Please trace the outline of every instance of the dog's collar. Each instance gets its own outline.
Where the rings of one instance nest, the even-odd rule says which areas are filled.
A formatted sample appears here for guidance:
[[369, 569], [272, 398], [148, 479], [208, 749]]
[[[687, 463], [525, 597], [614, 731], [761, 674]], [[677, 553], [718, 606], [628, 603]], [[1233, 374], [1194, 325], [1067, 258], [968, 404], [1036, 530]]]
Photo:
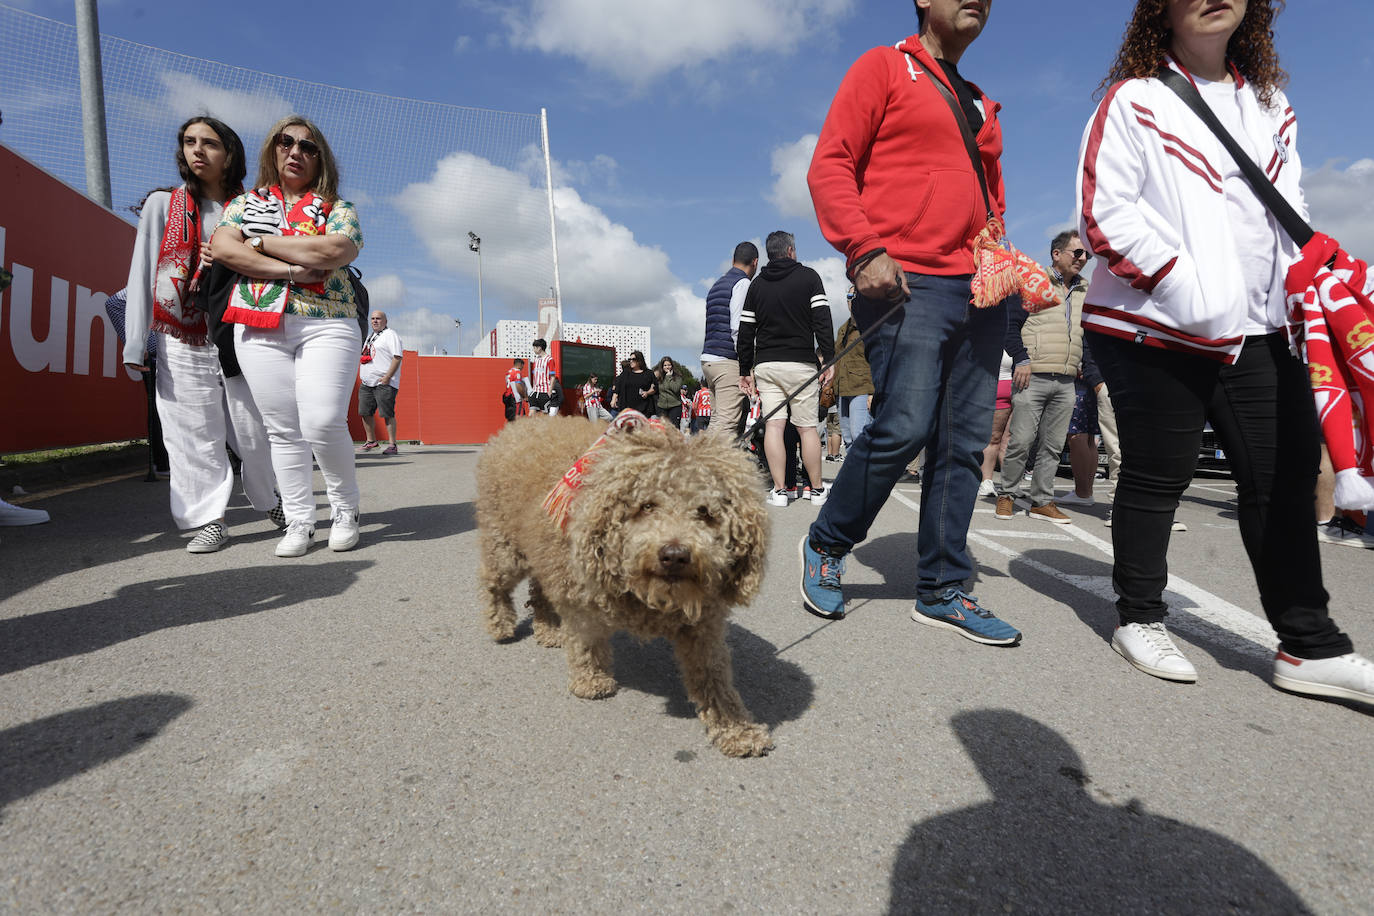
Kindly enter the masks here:
[[544, 510], [561, 530], [566, 530], [573, 500], [583, 483], [584, 476], [612, 435], [643, 427], [667, 428], [659, 417], [650, 418], [633, 409], [625, 409], [620, 412], [600, 437], [569, 468], [546, 496], [542, 504]]

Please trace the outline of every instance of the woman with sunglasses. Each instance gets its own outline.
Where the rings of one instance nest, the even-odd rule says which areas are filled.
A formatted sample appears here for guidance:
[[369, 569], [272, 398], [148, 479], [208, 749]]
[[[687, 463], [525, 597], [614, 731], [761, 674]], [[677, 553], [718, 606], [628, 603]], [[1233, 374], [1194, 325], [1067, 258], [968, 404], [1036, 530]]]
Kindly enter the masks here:
[[1314, 501], [1320, 434], [1305, 367], [1290, 351], [1286, 333], [1284, 278], [1297, 254], [1213, 132], [1156, 74], [1165, 66], [1187, 79], [1293, 208], [1304, 213], [1294, 114], [1280, 88], [1286, 79], [1273, 44], [1273, 20], [1282, 3], [1270, 0], [1138, 0], [1099, 107], [1085, 130], [1077, 179], [1081, 236], [1101, 260], [1088, 289], [1083, 315], [1096, 362], [1110, 389], [1123, 458], [1113, 506], [1114, 584], [1120, 621], [1111, 644], [1132, 666], [1155, 677], [1192, 683], [1198, 674], [1165, 631], [1166, 557], [1173, 513], [1196, 468], [1204, 423], [1210, 420], [1229, 459], [1237, 486], [1240, 529], [1266, 614], [1280, 641], [1273, 667], [1274, 686], [1304, 694], [1374, 702], [1374, 664], [1354, 653], [1351, 640], [1330, 620], [1317, 546]]
[[[191, 554], [218, 552], [228, 541], [224, 512], [234, 489], [234, 474], [226, 449], [226, 442], [242, 460], [242, 486], [253, 506], [278, 518], [268, 438], [250, 390], [243, 378], [223, 375], [215, 345], [208, 339], [207, 318], [196, 294], [212, 263], [209, 241], [229, 198], [242, 192], [246, 156], [239, 136], [225, 124], [211, 117], [192, 117], [178, 129], [175, 159], [183, 185], [152, 191], [139, 207], [139, 226], [128, 278], [123, 334], [125, 366], [152, 375], [157, 410], [170, 469], [170, 496], [173, 519], [181, 529], [200, 528], [186, 548]], [[149, 366], [147, 345], [150, 330], [158, 334], [155, 361]]]
[[632, 409], [638, 411], [646, 416], [654, 416], [656, 405], [657, 382], [654, 372], [648, 369], [643, 353], [635, 349], [630, 355], [628, 368], [616, 379], [614, 388], [613, 405], [617, 410]]
[[333, 154], [318, 127], [296, 114], [280, 121], [271, 129], [261, 151], [256, 188], [230, 202], [212, 241], [213, 256], [242, 276], [232, 289], [223, 320], [234, 323], [237, 357], [267, 426], [288, 529], [274, 551], [280, 557], [305, 555], [314, 536], [316, 508], [313, 493], [312, 450], [325, 481], [332, 517], [329, 546], [339, 552], [357, 545], [360, 495], [356, 479], [353, 444], [347, 426], [347, 408], [354, 384], [361, 345], [354, 293], [346, 268], [357, 256], [363, 242], [355, 207], [338, 196], [338, 171]]

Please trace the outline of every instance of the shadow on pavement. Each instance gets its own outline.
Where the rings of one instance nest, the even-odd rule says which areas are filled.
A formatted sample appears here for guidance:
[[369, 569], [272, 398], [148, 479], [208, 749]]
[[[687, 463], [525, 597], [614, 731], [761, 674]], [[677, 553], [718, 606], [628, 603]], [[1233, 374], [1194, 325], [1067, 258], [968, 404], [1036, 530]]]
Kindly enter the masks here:
[[341, 595], [372, 562], [349, 561], [307, 566], [292, 564], [239, 568], [160, 579], [121, 587], [113, 596], [89, 604], [0, 620], [0, 675], [101, 649], [163, 629], [278, 609], [306, 600]]
[[915, 530], [885, 535], [858, 544], [852, 552], [852, 560], [878, 573], [883, 579], [882, 583], [844, 583], [844, 594], [847, 602], [869, 599], [908, 599], [914, 603], [916, 595], [917, 542]]
[[[366, 547], [370, 541], [397, 540], [414, 541], [435, 540], [476, 530], [475, 504], [470, 501], [440, 505], [412, 506], [376, 512], [363, 511], [361, 518], [363, 533], [362, 547]], [[381, 531], [372, 528], [378, 524], [385, 526]]]
[[1073, 748], [1055, 731], [1019, 713], [993, 709], [960, 713], [951, 724], [993, 797], [992, 801], [915, 824], [898, 852], [891, 879], [889, 913], [1014, 913], [1311, 913], [1300, 897], [1265, 863], [1243, 847], [1217, 833], [1145, 811], [1137, 799], [1118, 801], [1088, 788], [1093, 782]]
[[143, 694], [65, 712], [0, 731], [0, 812], [12, 802], [50, 787], [137, 749], [194, 704], [189, 698], [175, 694]]
[[[731, 651], [735, 684], [745, 705], [756, 719], [772, 727], [799, 718], [813, 702], [814, 683], [801, 667], [778, 657], [776, 646], [737, 624], [731, 623], [727, 635], [727, 643]], [[682, 718], [695, 718], [696, 712], [685, 691], [670, 642], [661, 639], [641, 644], [628, 634], [618, 634], [613, 640], [615, 674], [622, 687], [665, 697], [667, 714]]]

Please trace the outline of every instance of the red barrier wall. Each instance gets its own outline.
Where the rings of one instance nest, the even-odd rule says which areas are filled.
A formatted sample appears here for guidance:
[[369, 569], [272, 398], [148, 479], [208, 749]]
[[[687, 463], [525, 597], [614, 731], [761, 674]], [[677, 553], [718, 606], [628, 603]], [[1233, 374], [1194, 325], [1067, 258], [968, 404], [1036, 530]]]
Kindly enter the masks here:
[[125, 286], [135, 237], [134, 227], [7, 148], [0, 145], [0, 263], [15, 276], [12, 285], [0, 295], [0, 390], [7, 391], [6, 422], [0, 425], [0, 453], [137, 438], [147, 434], [144, 387], [124, 369], [118, 339], [103, 307], [105, 299]]
[[[404, 351], [400, 384], [396, 401], [397, 439], [417, 440], [426, 444], [482, 444], [505, 424], [501, 397], [511, 360], [496, 357], [421, 356], [414, 351]], [[357, 415], [357, 394], [356, 389], [350, 407], [349, 427], [354, 439], [361, 441], [364, 436], [362, 424]], [[378, 434], [386, 427], [379, 423]]]

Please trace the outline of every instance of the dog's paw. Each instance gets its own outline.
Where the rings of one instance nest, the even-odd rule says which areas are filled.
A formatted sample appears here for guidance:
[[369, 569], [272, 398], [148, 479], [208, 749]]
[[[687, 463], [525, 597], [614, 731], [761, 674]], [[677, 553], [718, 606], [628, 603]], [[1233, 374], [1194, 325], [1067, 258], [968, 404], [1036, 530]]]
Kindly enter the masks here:
[[722, 753], [734, 757], [764, 756], [775, 747], [768, 728], [764, 725], [747, 723], [720, 729], [711, 735], [712, 740]]
[[541, 646], [549, 648], [560, 648], [564, 646], [564, 640], [561, 628], [547, 625], [536, 621], [534, 625], [534, 636], [537, 643]]
[[603, 674], [589, 674], [573, 678], [570, 683], [570, 691], [576, 696], [586, 699], [597, 699], [609, 697], [615, 694], [618, 689], [618, 683], [614, 677]]
[[516, 623], [512, 621], [489, 619], [486, 624], [486, 628], [493, 639], [498, 642], [508, 642], [514, 640], [516, 635]]

